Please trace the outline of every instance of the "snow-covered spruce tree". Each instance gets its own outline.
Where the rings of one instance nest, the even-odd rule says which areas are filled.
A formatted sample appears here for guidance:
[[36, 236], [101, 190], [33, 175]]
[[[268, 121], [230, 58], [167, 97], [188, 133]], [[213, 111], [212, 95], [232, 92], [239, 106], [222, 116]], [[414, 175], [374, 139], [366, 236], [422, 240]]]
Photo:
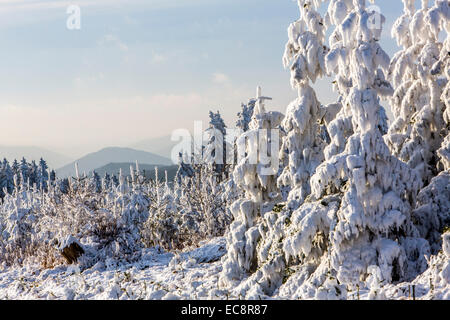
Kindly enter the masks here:
[[424, 184], [424, 188], [418, 194], [415, 209], [412, 216], [422, 236], [428, 240], [431, 246], [433, 255], [437, 253], [442, 247], [441, 235], [445, 227], [450, 226], [450, 73], [450, 40], [448, 36], [450, 31], [450, 6], [448, 2], [436, 0], [433, 6], [428, 7], [429, 2], [424, 0], [422, 9], [414, 13], [413, 3], [407, 3], [405, 10], [404, 20], [409, 23], [409, 28], [405, 32], [400, 19], [393, 30], [404, 43], [412, 43], [407, 51], [408, 55], [400, 53], [395, 65], [396, 76], [401, 79], [399, 72], [403, 72], [409, 76], [399, 87], [395, 102], [403, 100], [399, 106], [398, 117], [393, 128], [393, 141], [398, 143], [402, 152], [400, 156], [405, 155], [413, 167], [421, 173]]
[[[443, 101], [445, 106], [444, 113], [443, 111], [444, 127], [441, 132], [441, 136], [444, 136], [444, 138], [440, 148], [437, 152], [439, 161], [438, 168], [448, 172], [450, 169], [450, 53], [450, 36], [449, 38], [450, 28], [450, 14], [448, 14], [446, 18], [447, 23], [446, 27], [447, 36], [442, 49], [439, 62], [435, 68], [442, 68], [447, 81], [441, 97], [441, 101]], [[446, 11], [450, 13], [450, 10]]]
[[[411, 221], [411, 205], [420, 185], [416, 172], [392, 155], [382, 137], [380, 96], [392, 95], [392, 89], [384, 75], [388, 69], [390, 60], [378, 43], [382, 25], [371, 28], [370, 20], [376, 18], [383, 22], [384, 17], [373, 16], [379, 13], [366, 11], [366, 0], [353, 0], [353, 6], [349, 6], [350, 1], [331, 1], [328, 11], [331, 23], [336, 26], [330, 40], [330, 53], [326, 56], [327, 72], [336, 74], [336, 80], [339, 84], [344, 108], [350, 111], [353, 135], [347, 141], [344, 151], [331, 157], [326, 156], [326, 161], [317, 168], [315, 175], [311, 178], [312, 198], [323, 201], [321, 205], [330, 207], [319, 216], [309, 217], [308, 204], [298, 211], [308, 213], [299, 222], [306, 227], [291, 235], [284, 242], [287, 257], [296, 257], [306, 261], [312, 254], [311, 245], [319, 233], [324, 233], [321, 237], [323, 252], [317, 271], [323, 275], [324, 270], [350, 289], [354, 289], [367, 279], [370, 274], [378, 273], [380, 282], [389, 283], [414, 276], [426, 266], [423, 255], [430, 252], [425, 240], [417, 238], [418, 233]], [[325, 198], [337, 195], [337, 202], [329, 203]]]
[[[282, 128], [286, 134], [283, 140], [280, 153], [280, 158], [284, 165], [284, 169], [278, 180], [279, 188], [288, 188], [288, 209], [295, 210], [310, 193], [309, 179], [317, 167], [324, 159], [324, 150], [329, 138], [325, 123], [334, 118], [340, 105], [321, 106], [317, 98], [314, 89], [310, 86], [310, 82], [314, 83], [318, 77], [325, 75], [325, 56], [328, 50], [324, 44], [325, 26], [322, 16], [317, 12], [311, 1], [299, 1], [301, 18], [289, 26], [288, 33], [289, 39], [286, 45], [283, 62], [285, 68], [290, 68], [291, 76], [291, 86], [298, 91], [298, 98], [290, 103], [286, 112], [286, 116], [282, 122]], [[321, 3], [316, 1], [316, 5]]]
[[253, 113], [256, 101], [255, 99], [250, 99], [247, 104], [242, 103], [241, 105], [241, 109], [243, 109], [236, 115], [238, 115], [238, 119], [236, 122], [236, 128], [238, 128], [245, 132], [249, 130], [249, 124], [251, 120]]
[[[338, 101], [334, 104], [330, 104], [324, 118], [331, 141], [324, 151], [326, 159], [330, 159], [332, 156], [343, 152], [350, 136], [354, 133], [352, 121], [352, 112], [349, 104], [345, 102], [345, 98], [349, 95], [351, 86], [351, 81], [348, 76], [351, 66], [347, 65], [345, 59], [341, 59], [347, 52], [343, 46], [339, 46], [342, 39], [339, 28], [336, 28], [329, 38], [329, 46], [333, 48], [337, 43], [338, 45], [327, 55], [327, 61], [330, 70], [338, 67], [343, 70], [342, 75], [336, 74], [333, 86], [339, 95]], [[328, 10], [325, 16], [324, 21], [326, 25], [339, 25], [347, 16], [349, 10], [354, 7], [353, 0], [332, 0], [329, 4]], [[383, 73], [379, 73], [376, 78], [375, 85], [379, 93], [383, 95], [388, 95], [392, 92], [392, 87], [385, 79]], [[378, 126], [383, 134], [387, 133], [388, 126], [386, 113], [383, 107], [379, 107]], [[382, 15], [372, 16], [368, 19], [379, 19], [379, 21], [368, 20], [369, 23], [384, 23], [385, 19]]]
[[[247, 104], [241, 103], [241, 111], [237, 113], [238, 118], [236, 122], [236, 127], [237, 129], [231, 137], [227, 135], [227, 138], [231, 138], [232, 141], [227, 141], [227, 143], [232, 144], [234, 153], [234, 158], [231, 165], [229, 170], [233, 171], [235, 163], [237, 156], [237, 146], [236, 142], [240, 135], [241, 135], [249, 130], [249, 125], [251, 121], [255, 106], [256, 102], [255, 98], [250, 98]], [[230, 177], [230, 183], [234, 183], [232, 175]]]
[[[263, 218], [266, 212], [270, 211], [279, 199], [279, 194], [276, 183], [278, 166], [274, 172], [270, 172], [266, 157], [279, 152], [279, 141], [274, 140], [278, 138], [272, 135], [271, 129], [278, 128], [283, 117], [281, 113], [272, 111], [268, 112], [265, 109], [265, 100], [270, 99], [262, 96], [260, 87], [258, 87], [254, 110], [248, 131], [238, 138], [237, 144], [239, 149], [238, 163], [233, 172], [233, 178], [238, 188], [243, 190], [244, 196], [233, 203], [230, 208], [234, 218], [227, 236], [227, 255], [223, 257], [223, 271], [220, 277], [220, 284], [225, 287], [232, 287], [250, 273], [254, 272], [258, 266], [256, 254], [256, 245], [261, 236], [258, 226], [259, 220]], [[260, 139], [267, 140], [267, 149], [261, 148]]]
[[[237, 113], [238, 118], [236, 122], [236, 130], [227, 130], [226, 145], [228, 149], [226, 150], [227, 164], [227, 171], [230, 173], [234, 170], [238, 156], [238, 147], [237, 142], [239, 137], [250, 129], [249, 127], [255, 107], [256, 101], [254, 98], [248, 100], [247, 104], [241, 103], [241, 111]], [[237, 187], [236, 183], [232, 174], [228, 174], [228, 178], [221, 182], [222, 187], [224, 192], [222, 194], [224, 204], [226, 204], [226, 208], [227, 214], [231, 216], [230, 206], [229, 205], [238, 199], [243, 196], [243, 191]]]
[[110, 174], [109, 174], [106, 172], [102, 180], [102, 189], [105, 190], [110, 189], [112, 185], [112, 180]]
[[[449, 51], [450, 53], [450, 4], [444, 0], [435, 5], [434, 10], [434, 15], [430, 14], [433, 17], [439, 17], [439, 23], [438, 25], [435, 20], [429, 19], [435, 22], [433, 25], [435, 28], [440, 25], [442, 30], [442, 25], [446, 33], [446, 37], [441, 50], [439, 63], [438, 61], [431, 72], [436, 74], [442, 72], [442, 75], [445, 79], [445, 86], [442, 92], [441, 99], [444, 104], [443, 118], [444, 122], [444, 127], [440, 134], [446, 138], [444, 138], [440, 148], [437, 152], [439, 161], [438, 168], [439, 170], [450, 171], [450, 56]], [[434, 33], [438, 32], [437, 29]]]
[[446, 137], [444, 138], [440, 148], [437, 152], [439, 161], [438, 168], [442, 169], [448, 172], [450, 169], [450, 55], [447, 53], [450, 52], [450, 39], [448, 35], [449, 31], [447, 29], [447, 37], [442, 50], [441, 55], [441, 62], [440, 67], [446, 69], [445, 74], [447, 81], [446, 85], [443, 91], [441, 98], [445, 105], [445, 109], [443, 115], [444, 120], [445, 124], [445, 128], [441, 134]]
[[9, 163], [5, 158], [2, 163], [1, 161], [0, 164], [0, 199], [2, 199], [7, 195], [5, 194], [10, 194], [13, 192], [14, 188], [14, 172]]
[[179, 153], [179, 167], [175, 176], [175, 184], [179, 184], [181, 183], [183, 179], [193, 177], [195, 172], [192, 166], [192, 164], [185, 160], [182, 153]]
[[28, 180], [29, 178], [29, 185], [32, 187], [37, 187], [35, 188], [39, 189], [39, 184], [38, 186], [39, 180], [39, 170], [35, 160], [32, 160], [30, 166], [29, 164], [29, 169], [28, 174], [29, 172]]
[[49, 177], [48, 166], [46, 162], [43, 158], [40, 158], [39, 164], [38, 175], [38, 179], [37, 177], [38, 183], [38, 189], [40, 189], [47, 190]]
[[[434, 6], [429, 6], [430, 0], [422, 1], [422, 8], [416, 12], [413, 0], [404, 0], [404, 14], [398, 18], [392, 30], [392, 35], [403, 48], [393, 58], [390, 66], [389, 79], [396, 89], [391, 99], [391, 105], [395, 119], [386, 138], [389, 147], [396, 156], [418, 172], [424, 185], [428, 185], [432, 177], [438, 174], [438, 157], [436, 153], [440, 146], [444, 137], [441, 132], [446, 126], [443, 116], [444, 108], [444, 101], [441, 97], [448, 80], [445, 76], [445, 62], [439, 59], [444, 46], [438, 37], [440, 33], [449, 22], [449, 3], [445, 0], [436, 0]], [[444, 54], [448, 61], [448, 50], [445, 50]]]
[[225, 139], [226, 133], [226, 126], [219, 112], [215, 113], [210, 111], [209, 115], [210, 119], [209, 126], [205, 133], [205, 138], [204, 140], [206, 143], [203, 150], [203, 159], [206, 164], [211, 166], [215, 174], [218, 181], [222, 181], [224, 177], [228, 176], [227, 168], [226, 163], [226, 152], [227, 144]]

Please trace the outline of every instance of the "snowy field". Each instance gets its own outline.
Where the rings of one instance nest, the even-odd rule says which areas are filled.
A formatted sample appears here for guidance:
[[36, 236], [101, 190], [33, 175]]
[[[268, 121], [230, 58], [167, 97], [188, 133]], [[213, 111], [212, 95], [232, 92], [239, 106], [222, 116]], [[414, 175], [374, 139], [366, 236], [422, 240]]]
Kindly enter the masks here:
[[225, 243], [224, 238], [216, 238], [199, 248], [176, 255], [172, 253], [166, 253], [159, 249], [145, 249], [141, 259], [133, 264], [117, 265], [115, 261], [109, 260], [104, 263], [98, 263], [89, 269], [80, 271], [76, 266], [62, 266], [54, 269], [42, 270], [38, 267], [29, 267], [6, 270], [0, 273], [0, 299], [213, 299], [222, 295], [217, 288], [217, 282], [218, 274], [221, 270], [221, 265], [218, 260], [225, 252]]
[[[167, 253], [157, 249], [146, 249], [140, 260], [132, 264], [116, 265], [115, 261], [109, 261], [105, 264], [99, 263], [88, 269], [82, 270], [75, 266], [62, 266], [51, 269], [43, 270], [38, 267], [11, 268], [0, 272], [0, 299], [36, 299], [49, 300], [58, 299], [129, 300], [149, 299], [153, 300], [188, 299], [231, 299], [235, 300], [243, 297], [239, 295], [239, 288], [233, 291], [224, 290], [220, 289], [218, 284], [219, 274], [222, 270], [221, 258], [225, 252], [226, 241], [222, 236], [205, 243], [198, 249], [188, 250], [179, 254]], [[450, 263], [442, 253], [433, 261], [433, 267], [429, 269], [410, 283], [405, 282], [395, 285], [389, 285], [382, 289], [385, 295], [385, 299], [412, 299], [412, 286], [415, 285], [415, 293], [416, 299], [443, 299], [450, 300]], [[296, 296], [287, 296], [286, 293], [296, 288], [296, 280], [294, 276], [286, 282], [272, 297], [262, 295], [253, 297], [255, 299], [292, 299]], [[359, 293], [359, 299], [364, 300], [370, 298], [370, 290], [362, 287]], [[358, 300], [358, 292], [349, 293], [348, 299]]]

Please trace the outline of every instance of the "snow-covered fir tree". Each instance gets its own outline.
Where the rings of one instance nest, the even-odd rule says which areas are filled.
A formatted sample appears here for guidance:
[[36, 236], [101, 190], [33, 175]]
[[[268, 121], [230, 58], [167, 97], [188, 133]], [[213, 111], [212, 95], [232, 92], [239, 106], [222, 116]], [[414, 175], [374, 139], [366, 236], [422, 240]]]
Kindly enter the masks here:
[[429, 183], [432, 177], [436, 175], [438, 170], [438, 158], [437, 151], [440, 147], [444, 137], [442, 132], [447, 126], [444, 120], [445, 99], [441, 99], [448, 80], [445, 74], [445, 61], [449, 58], [439, 59], [442, 53], [448, 57], [448, 52], [439, 37], [447, 24], [449, 12], [449, 6], [448, 1], [436, 0], [434, 6], [430, 6], [430, 1], [422, 1], [422, 8], [415, 10], [415, 1], [409, 0], [404, 2], [404, 14], [398, 18], [392, 30], [392, 35], [403, 48], [393, 57], [390, 68], [389, 79], [396, 89], [391, 99], [391, 105], [395, 119], [389, 130], [386, 140], [393, 153], [412, 168], [417, 171], [425, 186]]
[[244, 132], [248, 131], [249, 129], [249, 124], [251, 121], [256, 101], [255, 99], [250, 99], [247, 104], [242, 103], [241, 106], [241, 111], [236, 115], [238, 115], [238, 119], [236, 122], [236, 128], [240, 129]]
[[450, 155], [450, 139], [449, 135], [450, 121], [450, 46], [449, 33], [450, 7], [448, 1], [435, 1], [423, 1], [420, 9], [415, 11], [414, 2], [410, 1], [405, 2], [404, 14], [397, 21], [393, 29], [393, 34], [404, 47], [393, 59], [391, 69], [392, 78], [397, 82], [398, 88], [392, 99], [396, 118], [387, 137], [394, 152], [419, 173], [424, 187], [418, 194], [413, 217], [421, 236], [430, 242], [433, 255], [442, 249], [441, 235], [444, 228], [450, 224], [450, 169], [449, 165]]
[[[179, 165], [175, 178], [175, 179], [179, 184], [184, 179], [193, 177], [195, 172], [191, 163], [193, 161], [189, 161], [185, 159], [187, 157], [180, 153], [179, 152], [179, 157], [178, 162], [179, 160]], [[189, 159], [192, 160], [192, 159], [193, 158]]]
[[[237, 144], [239, 149], [239, 161], [233, 172], [233, 178], [238, 188], [242, 189], [244, 193], [243, 197], [235, 201], [230, 208], [234, 218], [227, 237], [227, 255], [222, 259], [223, 267], [220, 282], [223, 286], [233, 286], [238, 282], [249, 272], [254, 272], [258, 266], [258, 260], [256, 254], [256, 245], [262, 235], [258, 227], [259, 220], [263, 218], [265, 214], [271, 210], [276, 202], [280, 200], [280, 196], [276, 183], [278, 168], [271, 172], [265, 172], [268, 164], [264, 157], [271, 156], [275, 151], [278, 158], [279, 144], [271, 129], [278, 129], [283, 117], [281, 113], [272, 111], [266, 112], [265, 107], [265, 100], [272, 99], [261, 95], [261, 88], [258, 87], [253, 115], [247, 132], [238, 138]], [[265, 150], [260, 149], [259, 139], [264, 139], [267, 143]]]
[[325, 124], [334, 117], [338, 109], [339, 105], [334, 104], [326, 107], [321, 105], [311, 84], [326, 73], [325, 66], [325, 56], [328, 50], [324, 44], [325, 28], [323, 19], [310, 2], [300, 3], [301, 18], [289, 26], [288, 33], [289, 39], [287, 43], [283, 59], [284, 67], [290, 68], [291, 76], [291, 86], [298, 91], [298, 98], [287, 107], [286, 116], [283, 120], [282, 127], [286, 135], [283, 139], [280, 154], [280, 158], [285, 167], [278, 181], [280, 188], [288, 187], [290, 192], [287, 201], [290, 209], [296, 209], [310, 193], [309, 179], [318, 165], [322, 162], [324, 157], [323, 153], [329, 138]]
[[210, 119], [209, 126], [205, 133], [205, 139], [204, 137], [205, 144], [203, 150], [203, 161], [206, 165], [210, 165], [215, 173], [217, 180], [222, 181], [224, 177], [228, 177], [227, 162], [227, 153], [226, 126], [218, 110], [217, 113], [210, 111], [209, 115]]

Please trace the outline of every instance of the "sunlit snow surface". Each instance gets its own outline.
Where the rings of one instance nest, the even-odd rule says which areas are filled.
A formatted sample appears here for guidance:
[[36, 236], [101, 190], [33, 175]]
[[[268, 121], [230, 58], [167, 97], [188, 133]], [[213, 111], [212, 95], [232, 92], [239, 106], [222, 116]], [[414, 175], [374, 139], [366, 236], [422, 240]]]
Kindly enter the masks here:
[[8, 269], [0, 273], [0, 299], [189, 299], [211, 299], [216, 297], [218, 273], [222, 270], [218, 260], [225, 252], [225, 240], [221, 238], [216, 238], [204, 244], [199, 248], [176, 255], [159, 249], [145, 249], [140, 260], [132, 264], [116, 266], [113, 260], [105, 263], [99, 263], [88, 269], [80, 271], [76, 266], [62, 266], [48, 270], [43, 270], [38, 267], [26, 267], [14, 269]]
[[[218, 278], [222, 268], [220, 258], [224, 255], [226, 242], [222, 236], [204, 243], [200, 248], [186, 251], [179, 254], [168, 253], [158, 249], [145, 249], [141, 259], [133, 264], [115, 265], [113, 260], [105, 264], [100, 263], [88, 269], [80, 271], [76, 266], [60, 266], [53, 269], [42, 270], [38, 267], [32, 267], [12, 268], [0, 271], [0, 299], [109, 299], [132, 300], [145, 299], [156, 300], [165, 299], [242, 299], [237, 290], [235, 292], [222, 289], [218, 287]], [[441, 253], [432, 262], [432, 267], [410, 283], [402, 283], [382, 288], [387, 299], [412, 299], [412, 284], [416, 285], [415, 290], [417, 299], [450, 299], [450, 261]], [[262, 296], [252, 298], [271, 299], [295, 299], [295, 296], [285, 295], [289, 292], [295, 292], [296, 282], [296, 277], [302, 275], [298, 273], [293, 275], [272, 297]], [[359, 299], [369, 299], [369, 288], [360, 288]], [[348, 299], [358, 299], [358, 292], [348, 294]], [[430, 283], [434, 284], [430, 290]]]

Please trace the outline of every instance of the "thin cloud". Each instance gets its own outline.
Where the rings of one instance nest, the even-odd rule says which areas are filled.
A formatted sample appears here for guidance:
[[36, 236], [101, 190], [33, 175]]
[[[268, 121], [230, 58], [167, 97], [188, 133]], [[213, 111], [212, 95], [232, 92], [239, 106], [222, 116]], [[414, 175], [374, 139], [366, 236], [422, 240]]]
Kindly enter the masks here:
[[215, 84], [219, 84], [223, 85], [224, 84], [229, 84], [231, 82], [229, 77], [226, 74], [222, 73], [214, 73], [213, 76], [213, 81]]
[[151, 60], [151, 63], [154, 64], [160, 64], [166, 62], [168, 60], [167, 56], [164, 55], [159, 53], [153, 53]]
[[119, 39], [119, 37], [115, 35], [109, 34], [108, 34], [98, 41], [98, 44], [101, 46], [106, 46], [110, 45], [117, 46], [120, 50], [124, 51], [128, 51], [129, 49], [127, 45]]

